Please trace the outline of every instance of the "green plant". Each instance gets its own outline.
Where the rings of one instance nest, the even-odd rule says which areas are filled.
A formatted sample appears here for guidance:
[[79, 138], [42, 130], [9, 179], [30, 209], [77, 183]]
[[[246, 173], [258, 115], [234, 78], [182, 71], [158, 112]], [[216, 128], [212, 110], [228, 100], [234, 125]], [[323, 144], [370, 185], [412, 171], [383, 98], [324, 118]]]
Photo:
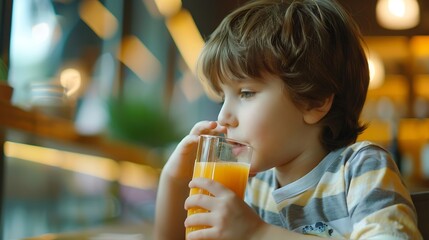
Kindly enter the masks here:
[[141, 144], [142, 143], [151, 147], [162, 147], [180, 139], [174, 126], [173, 121], [163, 112], [161, 108], [155, 105], [141, 102], [129, 102], [109, 101], [109, 109], [110, 117], [109, 130], [111, 137], [127, 141]]

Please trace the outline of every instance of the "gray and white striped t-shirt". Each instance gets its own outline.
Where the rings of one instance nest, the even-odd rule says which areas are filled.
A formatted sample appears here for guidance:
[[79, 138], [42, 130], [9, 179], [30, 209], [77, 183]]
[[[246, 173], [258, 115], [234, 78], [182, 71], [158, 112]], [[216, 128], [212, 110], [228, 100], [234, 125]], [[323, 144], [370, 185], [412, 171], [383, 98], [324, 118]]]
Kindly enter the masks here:
[[398, 169], [387, 151], [380, 147], [369, 142], [359, 142], [347, 147], [331, 152], [310, 172], [301, 178], [285, 186], [278, 188], [274, 169], [261, 173], [250, 179], [246, 194], [246, 202], [267, 222], [296, 232], [324, 237], [351, 239], [422, 239], [417, 228], [415, 210], [408, 191], [401, 179]]

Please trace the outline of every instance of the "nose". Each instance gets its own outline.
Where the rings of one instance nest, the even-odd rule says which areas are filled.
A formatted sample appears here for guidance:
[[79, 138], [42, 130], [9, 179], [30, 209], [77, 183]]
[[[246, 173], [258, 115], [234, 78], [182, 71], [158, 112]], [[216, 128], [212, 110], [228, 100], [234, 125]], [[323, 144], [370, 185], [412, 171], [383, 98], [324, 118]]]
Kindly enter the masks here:
[[230, 104], [225, 101], [218, 115], [218, 123], [222, 126], [224, 126], [228, 128], [233, 128], [238, 126], [238, 121], [233, 111], [232, 110], [231, 104]]

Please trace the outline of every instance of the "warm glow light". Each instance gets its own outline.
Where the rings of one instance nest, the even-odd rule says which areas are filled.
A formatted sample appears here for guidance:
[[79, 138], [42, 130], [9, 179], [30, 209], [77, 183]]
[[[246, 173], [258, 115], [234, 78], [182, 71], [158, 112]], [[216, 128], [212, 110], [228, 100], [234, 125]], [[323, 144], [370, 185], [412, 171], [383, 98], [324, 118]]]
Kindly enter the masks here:
[[[109, 181], [118, 181], [123, 185], [143, 189], [153, 188], [157, 186], [159, 175], [159, 171], [151, 167], [128, 162], [122, 162], [118, 163], [112, 159], [101, 157], [77, 153], [37, 146], [19, 143], [7, 141], [4, 145], [4, 151], [6, 157], [19, 159], [71, 171], [96, 177]], [[49, 239], [50, 235], [46, 235], [46, 238]]]
[[405, 7], [406, 7], [403, 0], [389, 0], [388, 3], [388, 11], [392, 14], [398, 17], [404, 17], [405, 13]]
[[119, 182], [124, 185], [142, 189], [148, 189], [153, 188], [157, 186], [159, 176], [159, 172], [153, 168], [146, 166], [133, 163], [129, 162], [120, 162], [121, 173], [119, 177]]
[[117, 32], [118, 28], [118, 21], [112, 13], [101, 3], [97, 0], [90, 0], [88, 1], [82, 1], [82, 4], [80, 5], [79, 14], [82, 20], [100, 37], [106, 39], [111, 37]]
[[204, 45], [204, 41], [190, 13], [183, 9], [178, 14], [171, 18], [167, 19], [167, 27], [180, 52], [186, 63], [191, 71], [195, 72], [195, 66], [199, 55]]
[[53, 149], [43, 147], [11, 142], [6, 142], [4, 145], [5, 155], [8, 157], [15, 158], [35, 162], [41, 164], [81, 173], [86, 174], [110, 181], [116, 180], [118, 176], [118, 164], [111, 159], [87, 155]]
[[411, 39], [410, 44], [411, 50], [413, 55], [417, 58], [428, 58], [429, 56], [429, 36], [413, 36]]
[[372, 141], [380, 143], [387, 143], [391, 139], [389, 126], [385, 123], [387, 122], [377, 119], [373, 120], [372, 120], [368, 127], [363, 133], [358, 136], [358, 141], [362, 141], [370, 139]]
[[415, 27], [418, 25], [420, 17], [420, 12], [418, 2], [415, 0], [378, 0], [376, 8], [376, 15], [378, 23], [383, 27], [396, 30], [407, 29]]
[[78, 91], [81, 85], [81, 81], [82, 81], [80, 72], [75, 69], [69, 68], [62, 71], [60, 76], [60, 80], [61, 84], [66, 90], [67, 97], [72, 95]]
[[157, 7], [159, 12], [166, 17], [169, 17], [174, 15], [179, 12], [182, 6], [182, 1], [180, 0], [155, 0], [155, 3]]
[[44, 234], [40, 236], [37, 236], [37, 240], [55, 240], [61, 237], [56, 234], [46, 233], [48, 234]]
[[378, 55], [373, 52], [370, 53], [366, 55], [368, 55], [368, 65], [370, 74], [370, 78], [369, 89], [374, 89], [379, 87], [383, 84], [384, 80], [385, 74], [384, 66], [382, 61], [378, 56]]
[[133, 36], [127, 36], [122, 39], [121, 48], [118, 54], [118, 59], [125, 65], [129, 68], [142, 80], [152, 80], [156, 78], [159, 74], [161, 70], [161, 63], [137, 37]]
[[415, 95], [418, 97], [422, 97], [425, 99], [429, 99], [429, 75], [419, 74], [417, 77], [416, 75], [414, 80], [413, 78], [414, 83], [414, 87]]

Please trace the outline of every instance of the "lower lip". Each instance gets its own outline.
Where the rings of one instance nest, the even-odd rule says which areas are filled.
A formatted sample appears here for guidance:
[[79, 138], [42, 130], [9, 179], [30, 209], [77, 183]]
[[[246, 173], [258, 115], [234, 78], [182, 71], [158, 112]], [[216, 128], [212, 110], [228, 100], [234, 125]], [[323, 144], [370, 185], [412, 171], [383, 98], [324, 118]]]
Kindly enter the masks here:
[[239, 155], [243, 152], [245, 147], [240, 145], [236, 145], [238, 146], [234, 146], [232, 150], [232, 151], [234, 155], [234, 156], [238, 156]]

